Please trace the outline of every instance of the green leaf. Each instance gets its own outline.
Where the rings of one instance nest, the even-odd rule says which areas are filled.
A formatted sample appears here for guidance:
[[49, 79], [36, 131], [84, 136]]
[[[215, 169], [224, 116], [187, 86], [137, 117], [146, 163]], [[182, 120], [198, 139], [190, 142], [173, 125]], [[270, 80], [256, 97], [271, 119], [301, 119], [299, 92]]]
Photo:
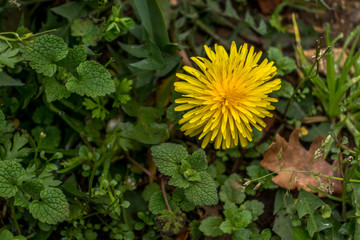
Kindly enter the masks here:
[[86, 11], [85, 6], [86, 6], [86, 2], [80, 2], [82, 1], [78, 2], [70, 2], [66, 3], [54, 8], [51, 8], [51, 11], [67, 19], [70, 23], [74, 21], [76, 18], [81, 17], [86, 15]]
[[232, 233], [236, 230], [243, 229], [249, 225], [252, 221], [252, 215], [250, 211], [246, 210], [244, 210], [236, 206], [235, 203], [230, 202], [226, 202], [224, 206], [224, 210], [225, 220], [220, 226], [220, 229], [224, 232], [230, 234]]
[[84, 44], [90, 46], [96, 46], [97, 42], [101, 39], [103, 30], [104, 30], [105, 24], [103, 23], [104, 24], [95, 25], [90, 19], [86, 18], [82, 19], [76, 19], [71, 26], [71, 35], [77, 37], [81, 37]]
[[210, 175], [210, 174], [204, 171], [203, 172], [199, 172], [199, 173], [201, 180], [200, 182], [190, 182], [190, 186], [189, 187], [185, 189], [185, 195], [187, 199], [188, 200], [196, 205], [213, 205], [218, 203], [218, 197], [216, 189], [216, 185], [213, 179]]
[[308, 232], [304, 230], [306, 229], [298, 228], [293, 228], [292, 233], [293, 239], [296, 240], [311, 239], [311, 238], [308, 233]]
[[306, 228], [310, 236], [313, 237], [314, 235], [314, 233], [319, 232], [322, 230], [333, 227], [332, 226], [332, 224], [328, 219], [324, 219], [322, 216], [318, 215], [313, 215], [308, 219]]
[[148, 55], [144, 46], [142, 45], [130, 45], [119, 42], [119, 46], [125, 51], [133, 56], [137, 57], [138, 58], [146, 58]]
[[201, 179], [199, 173], [193, 169], [188, 169], [183, 173], [183, 177], [184, 176], [186, 180], [191, 181], [200, 181]]
[[9, 198], [15, 196], [18, 190], [18, 188], [25, 179], [25, 171], [23, 167], [18, 163], [14, 161], [0, 161], [0, 197]]
[[21, 135], [18, 132], [14, 134], [13, 143], [9, 140], [6, 141], [4, 145], [5, 151], [5, 155], [3, 159], [4, 160], [12, 160], [21, 161], [23, 157], [29, 156], [28, 155], [31, 149], [27, 148], [23, 148], [28, 142], [28, 140], [25, 134]]
[[283, 56], [282, 51], [275, 47], [270, 47], [268, 51], [268, 57], [269, 61], [274, 61], [277, 68], [277, 75], [279, 76], [283, 76], [290, 73], [296, 69], [297, 69], [297, 66], [295, 60], [289, 57]]
[[58, 147], [59, 144], [61, 140], [61, 132], [57, 127], [53, 126], [47, 126], [43, 127], [37, 126], [31, 130], [31, 134], [32, 134], [37, 143], [37, 147], [54, 148]]
[[14, 236], [13, 235], [9, 230], [6, 229], [2, 231], [0, 235], [0, 239], [3, 240], [14, 240]]
[[97, 62], [92, 60], [90, 61], [86, 61], [81, 63], [77, 68], [78, 78], [72, 77], [66, 82], [66, 87], [70, 92], [74, 92], [82, 96], [86, 95], [91, 97], [104, 96], [111, 93], [115, 91], [115, 86], [114, 82], [111, 78], [110, 74], [106, 68]]
[[25, 84], [23, 83], [19, 80], [15, 79], [7, 74], [8, 73], [2, 72], [0, 70], [0, 77], [1, 81], [0, 82], [0, 86], [22, 86]]
[[146, 31], [149, 35], [151, 39], [162, 51], [169, 42], [169, 39], [167, 31], [165, 22], [158, 4], [156, 0], [134, 0], [134, 5], [137, 12]]
[[28, 207], [30, 203], [29, 202], [24, 196], [24, 195], [21, 191], [17, 191], [17, 192], [14, 198], [14, 204], [15, 206], [19, 206], [25, 208], [27, 208]]
[[193, 240], [200, 240], [202, 236], [202, 234], [200, 230], [199, 229], [201, 223], [197, 220], [194, 220], [190, 222], [189, 226], [191, 238]]
[[204, 171], [206, 170], [208, 165], [207, 164], [206, 154], [204, 150], [203, 149], [199, 149], [192, 154], [192, 155], [187, 158], [186, 157], [187, 163], [188, 161], [191, 166], [191, 168], [197, 171]]
[[163, 210], [154, 219], [157, 224], [158, 232], [159, 230], [161, 234], [166, 236], [170, 236], [178, 234], [184, 226], [186, 221], [186, 216], [183, 212], [177, 211], [171, 212], [167, 210]]
[[29, 210], [33, 217], [43, 222], [50, 224], [56, 224], [63, 221], [68, 217], [70, 212], [69, 209], [69, 205], [67, 201], [65, 196], [61, 190], [57, 188], [48, 188], [42, 191], [41, 191], [40, 195], [41, 201], [36, 200], [32, 201], [29, 207]]
[[287, 239], [292, 240], [294, 239], [292, 233], [293, 226], [292, 225], [292, 221], [297, 218], [296, 216], [292, 214], [288, 214], [283, 210], [278, 213], [278, 214], [275, 218], [274, 224], [272, 230], [283, 239]]
[[222, 185], [219, 193], [220, 199], [223, 202], [229, 201], [233, 202], [237, 204], [241, 204], [245, 199], [245, 194], [240, 186], [241, 177], [237, 174], [231, 174], [226, 180], [223, 185]]
[[167, 133], [168, 125], [164, 123], [158, 123], [154, 122], [150, 123], [145, 123], [141, 121], [138, 120], [135, 124], [129, 123], [121, 123], [120, 126], [123, 132], [122, 131], [122, 136], [127, 138], [132, 139], [145, 144], [158, 144], [162, 141], [166, 134]]
[[56, 36], [52, 35], [42, 35], [36, 38], [35, 38], [34, 42], [22, 46], [21, 49], [24, 59], [30, 62], [30, 66], [39, 73], [43, 74], [50, 77], [53, 76], [56, 71], [57, 67], [56, 62], [60, 61], [61, 59], [65, 58], [68, 52], [68, 48], [65, 42], [60, 38]]
[[219, 225], [223, 222], [222, 218], [217, 216], [212, 216], [214, 217], [208, 217], [201, 221], [201, 223], [199, 227], [199, 230], [204, 233], [204, 235], [211, 237], [218, 237], [224, 235], [224, 232], [220, 229]]
[[168, 183], [168, 184], [181, 188], [185, 188], [189, 187], [190, 183], [183, 177], [183, 175], [178, 171], [174, 174], [173, 175]]
[[281, 81], [281, 88], [278, 90], [274, 92], [274, 93], [280, 97], [291, 98], [294, 92], [294, 87], [287, 81], [283, 79]]
[[188, 156], [188, 152], [187, 152], [186, 148], [181, 145], [177, 144], [169, 143], [164, 143], [159, 145], [151, 147], [152, 157], [153, 155], [153, 160], [155, 164], [158, 168], [160, 172], [166, 175], [172, 176], [176, 173], [179, 166], [179, 163]]
[[300, 190], [300, 191], [297, 202], [295, 206], [297, 210], [299, 218], [301, 218], [308, 214], [310, 214], [310, 216], [311, 218], [314, 214], [315, 210], [324, 205], [326, 204], [319, 198], [313, 194], [308, 192], [304, 190]]
[[[148, 207], [151, 212], [155, 214], [157, 214], [162, 211], [165, 210], [167, 210], [167, 208], [163, 195], [161, 191], [152, 194]], [[167, 193], [167, 198], [169, 202], [169, 204], [172, 210], [174, 210], [176, 206], [174, 202], [173, 202], [168, 194]]]
[[160, 191], [160, 186], [156, 183], [151, 183], [147, 185], [146, 186], [141, 195], [145, 201], [150, 201], [152, 195], [155, 193]]
[[50, 77], [46, 77], [43, 79], [45, 87], [46, 99], [47, 97], [48, 102], [53, 102], [51, 101], [59, 100], [64, 98], [68, 98], [71, 94], [66, 88], [65, 85], [60, 82], [56, 80], [54, 76]]
[[78, 46], [74, 46], [73, 49], [69, 49], [69, 51], [65, 58], [58, 62], [58, 66], [64, 67], [64, 68], [75, 76], [77, 76], [77, 72], [76, 70], [79, 65], [86, 60], [87, 54], [86, 56], [85, 46], [83, 45], [76, 45]]
[[44, 186], [41, 180], [36, 178], [29, 180], [24, 182], [22, 186], [22, 190], [31, 196], [32, 199], [36, 200], [40, 199], [40, 194], [43, 189], [44, 191]]
[[240, 206], [240, 209], [245, 210], [247, 210], [251, 212], [252, 216], [252, 221], [256, 221], [261, 214], [263, 214], [264, 210], [264, 204], [261, 202], [257, 200], [247, 200], [249, 201], [245, 201], [245, 203]]
[[22, 59], [21, 57], [17, 56], [20, 50], [19, 48], [10, 48], [8, 44], [3, 41], [0, 41], [0, 72], [4, 66], [7, 66], [11, 68], [14, 68], [15, 64], [21, 61]]
[[4, 113], [0, 110], [0, 131], [4, 130], [6, 126], [6, 121]]

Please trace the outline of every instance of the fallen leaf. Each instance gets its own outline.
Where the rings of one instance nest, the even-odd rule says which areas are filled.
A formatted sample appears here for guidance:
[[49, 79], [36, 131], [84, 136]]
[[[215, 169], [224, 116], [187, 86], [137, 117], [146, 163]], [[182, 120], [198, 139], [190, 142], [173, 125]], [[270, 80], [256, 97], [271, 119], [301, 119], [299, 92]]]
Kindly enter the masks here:
[[[288, 142], [278, 134], [276, 136], [276, 141], [271, 144], [268, 150], [264, 152], [263, 158], [260, 164], [263, 167], [274, 172], [281, 170], [276, 176], [272, 178], [274, 183], [283, 188], [292, 190], [295, 189], [299, 190], [303, 189], [310, 192], [314, 192], [307, 185], [316, 187], [325, 192], [332, 193], [339, 196], [342, 192], [342, 182], [337, 180], [331, 180], [325, 177], [315, 176], [311, 174], [307, 173], [293, 172], [296, 171], [309, 171], [333, 177], [340, 177], [340, 170], [333, 171], [333, 167], [338, 166], [337, 160], [332, 164], [330, 164], [321, 156], [314, 160], [314, 154], [316, 150], [320, 148], [321, 144], [324, 139], [322, 136], [318, 136], [311, 145], [309, 150], [305, 149], [299, 142], [299, 129], [295, 129], [291, 134]], [[281, 157], [278, 157], [280, 152]]]
[[272, 14], [275, 9], [281, 2], [281, 0], [257, 0], [259, 6], [262, 12], [262, 13], [267, 14]]

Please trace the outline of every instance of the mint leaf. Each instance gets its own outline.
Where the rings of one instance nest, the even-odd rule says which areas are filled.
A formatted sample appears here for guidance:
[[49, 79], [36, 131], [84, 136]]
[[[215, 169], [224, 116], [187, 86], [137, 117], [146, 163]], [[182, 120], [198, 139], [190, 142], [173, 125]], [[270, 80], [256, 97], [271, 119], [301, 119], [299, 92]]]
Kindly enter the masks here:
[[21, 57], [17, 56], [20, 50], [19, 48], [10, 48], [8, 44], [6, 42], [2, 41], [0, 41], [0, 71], [2, 71], [2, 67], [7, 66], [11, 68], [14, 68], [15, 64], [21, 61], [22, 59]]
[[199, 149], [196, 151], [190, 156], [186, 159], [190, 164], [192, 169], [196, 170], [197, 171], [202, 171], [206, 170], [208, 166], [207, 163], [205, 151], [203, 149]]
[[168, 183], [168, 184], [178, 187], [182, 188], [186, 188], [189, 187], [190, 183], [185, 179], [179, 171], [177, 171], [172, 177]]
[[40, 195], [41, 201], [36, 200], [32, 201], [29, 207], [29, 210], [33, 217], [43, 222], [50, 224], [56, 224], [65, 220], [69, 215], [69, 205], [67, 201], [65, 196], [61, 190], [57, 188], [48, 188], [42, 191], [41, 191]]
[[243, 194], [242, 188], [240, 188], [240, 184], [241, 178], [238, 174], [231, 174], [225, 181], [223, 185], [222, 184], [221, 189], [219, 193], [220, 199], [223, 203], [224, 202], [230, 201], [237, 204], [241, 204], [245, 199], [246, 196], [244, 192]]
[[224, 233], [219, 227], [220, 225], [223, 221], [221, 217], [215, 216], [213, 217], [208, 217], [201, 221], [201, 223], [199, 227], [199, 230], [204, 233], [204, 235], [211, 237], [218, 237], [224, 235]]
[[25, 181], [22, 186], [22, 190], [31, 196], [32, 199], [37, 200], [40, 198], [40, 194], [43, 189], [44, 191], [44, 187], [42, 181], [36, 178], [32, 179], [28, 181]]
[[55, 77], [53, 76], [51, 77], [45, 77], [43, 81], [44, 81], [46, 97], [49, 103], [56, 100], [59, 100], [64, 98], [68, 98], [71, 94], [66, 88], [64, 84], [55, 79]]
[[196, 205], [213, 205], [218, 203], [218, 197], [216, 189], [216, 185], [213, 179], [210, 175], [210, 174], [204, 171], [200, 172], [199, 171], [199, 175], [202, 181], [198, 182], [190, 182], [190, 186], [189, 187], [185, 189], [185, 195], [188, 200]]
[[90, 61], [86, 61], [81, 63], [77, 68], [78, 78], [72, 77], [66, 82], [66, 87], [70, 92], [74, 92], [82, 96], [86, 95], [91, 97], [104, 96], [111, 93], [115, 91], [115, 87], [114, 82], [111, 78], [111, 76], [107, 69], [99, 63], [92, 60]]
[[58, 66], [60, 66], [64, 68], [75, 76], [77, 75], [77, 73], [76, 69], [81, 63], [85, 61], [87, 56], [86, 54], [85, 47], [82, 45], [76, 45], [78, 46], [74, 46], [73, 49], [69, 49], [68, 53], [65, 58], [58, 62]]
[[289, 57], [283, 56], [282, 52], [277, 48], [275, 47], [270, 47], [268, 51], [268, 57], [269, 61], [274, 61], [277, 68], [277, 75], [279, 76], [283, 76], [290, 73], [296, 69], [297, 69], [297, 66], [295, 60]]
[[188, 169], [183, 173], [183, 177], [184, 176], [186, 180], [191, 181], [200, 181], [201, 179], [199, 173], [193, 169]]
[[30, 204], [28, 200], [26, 199], [21, 191], [17, 191], [17, 192], [14, 198], [14, 204], [15, 206], [19, 206], [25, 208], [27, 208], [29, 205]]
[[171, 176], [175, 174], [177, 171], [179, 166], [178, 165], [181, 161], [187, 157], [188, 157], [188, 153], [186, 149], [186, 148], [181, 145], [170, 143], [163, 143], [163, 144], [151, 147], [152, 157], [153, 155], [153, 160], [161, 173]]
[[23, 54], [24, 59], [30, 62], [30, 66], [39, 73], [43, 74], [50, 77], [53, 76], [56, 71], [57, 67], [56, 62], [60, 61], [61, 59], [65, 58], [68, 52], [68, 48], [65, 42], [60, 38], [54, 35], [42, 35], [38, 37], [32, 42], [27, 45], [22, 45], [21, 50]]
[[25, 171], [23, 167], [18, 163], [14, 161], [0, 161], [0, 197], [9, 198], [15, 196], [18, 190], [18, 188], [25, 179]]

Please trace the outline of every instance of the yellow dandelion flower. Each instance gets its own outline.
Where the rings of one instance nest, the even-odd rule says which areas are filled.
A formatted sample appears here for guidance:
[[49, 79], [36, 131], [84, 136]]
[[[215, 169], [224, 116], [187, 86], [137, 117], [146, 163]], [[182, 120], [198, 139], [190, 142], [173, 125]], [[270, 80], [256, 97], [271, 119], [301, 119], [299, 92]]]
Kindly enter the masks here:
[[183, 124], [181, 130], [191, 137], [193, 137], [200, 134], [199, 139], [203, 139], [201, 148], [205, 148], [209, 142], [213, 142], [216, 149], [222, 148], [223, 149], [231, 148], [240, 144], [244, 147], [247, 143], [252, 141], [252, 126], [261, 131], [266, 125], [262, 118], [273, 116], [269, 111], [275, 109], [270, 102], [277, 102], [277, 99], [269, 97], [268, 94], [281, 88], [281, 80], [277, 79], [270, 81], [276, 74], [276, 67], [266, 59], [260, 64], [257, 64], [263, 52], [255, 53], [252, 46], [248, 50], [248, 45], [244, 44], [237, 50], [235, 42], [232, 42], [229, 56], [223, 46], [215, 45], [215, 52], [205, 45], [204, 47], [209, 59], [200, 57], [191, 57], [201, 70], [186, 66], [182, 68], [192, 76], [181, 73], [177, 73], [177, 77], [184, 80], [175, 83], [175, 91], [182, 93], [182, 97], [174, 101], [180, 105], [175, 108], [175, 111], [187, 111], [180, 120], [178, 124]]

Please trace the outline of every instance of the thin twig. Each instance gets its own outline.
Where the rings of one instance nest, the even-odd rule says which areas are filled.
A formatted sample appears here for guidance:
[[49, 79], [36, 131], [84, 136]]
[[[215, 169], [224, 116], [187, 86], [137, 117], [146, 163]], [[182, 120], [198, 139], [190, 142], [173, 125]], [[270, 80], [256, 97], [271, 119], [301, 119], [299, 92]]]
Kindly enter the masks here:
[[162, 175], [161, 180], [161, 188], [164, 200], [166, 205], [169, 212], [173, 212], [172, 211], [167, 198], [165, 188], [165, 179]]
[[155, 180], [157, 180], [157, 178], [154, 174], [144, 167], [130, 156], [126, 153], [126, 158], [129, 160], [138, 167], [151, 178]]

